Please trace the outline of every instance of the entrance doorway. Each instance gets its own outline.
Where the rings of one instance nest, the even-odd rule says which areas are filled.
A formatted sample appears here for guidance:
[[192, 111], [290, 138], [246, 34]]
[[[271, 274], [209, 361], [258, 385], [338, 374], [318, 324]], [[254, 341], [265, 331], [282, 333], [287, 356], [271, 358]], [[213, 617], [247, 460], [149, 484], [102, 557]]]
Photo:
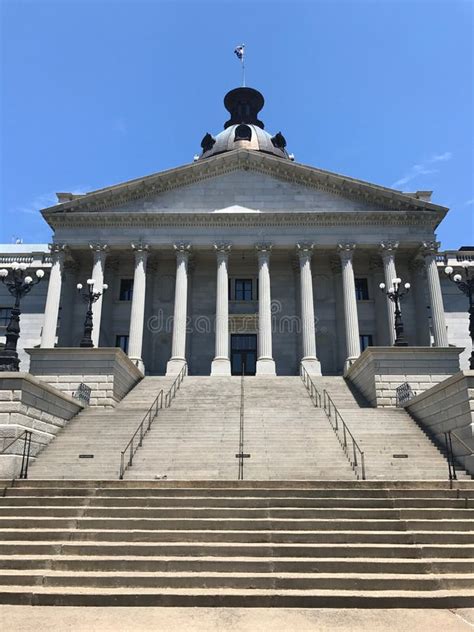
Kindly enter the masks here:
[[244, 366], [244, 375], [255, 375], [256, 371], [257, 349], [257, 334], [231, 334], [231, 371], [232, 375], [242, 375], [242, 366]]

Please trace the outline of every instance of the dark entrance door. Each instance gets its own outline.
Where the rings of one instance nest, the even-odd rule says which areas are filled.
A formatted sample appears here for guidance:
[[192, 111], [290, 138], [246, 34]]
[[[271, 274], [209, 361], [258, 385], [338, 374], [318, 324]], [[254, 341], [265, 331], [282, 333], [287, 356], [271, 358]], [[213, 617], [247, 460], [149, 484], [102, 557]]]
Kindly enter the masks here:
[[232, 375], [242, 375], [242, 366], [244, 366], [244, 375], [255, 375], [256, 371], [257, 349], [257, 334], [231, 334], [231, 369]]

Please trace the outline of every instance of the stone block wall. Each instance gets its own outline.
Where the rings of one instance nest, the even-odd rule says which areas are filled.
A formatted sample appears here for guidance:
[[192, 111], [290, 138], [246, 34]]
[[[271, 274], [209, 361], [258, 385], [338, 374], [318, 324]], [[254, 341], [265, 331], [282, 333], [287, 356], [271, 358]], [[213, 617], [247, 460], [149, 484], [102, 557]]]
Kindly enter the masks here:
[[420, 394], [411, 400], [405, 405], [405, 409], [432, 435], [440, 442], [444, 444], [444, 432], [453, 431], [468, 447], [464, 445], [453, 436], [452, 441], [453, 450], [466, 469], [474, 475], [474, 421], [474, 371], [469, 370], [458, 373]]
[[91, 390], [90, 405], [112, 407], [116, 405], [143, 376], [141, 372], [120, 348], [108, 348], [87, 349], [75, 348], [29, 349], [31, 373], [50, 385], [71, 396], [77, 391], [81, 383], [86, 384]]
[[396, 389], [405, 382], [409, 384], [413, 391], [418, 394], [431, 388], [459, 371], [459, 356], [463, 349], [454, 347], [441, 348], [437, 347], [368, 347], [352, 365], [347, 372], [346, 377], [368, 400], [373, 407], [396, 407]]
[[31, 447], [31, 454], [33, 458], [44, 448], [65, 425], [74, 416], [83, 409], [82, 403], [48, 385], [28, 374], [22, 373], [2, 373], [0, 377], [0, 453], [6, 448], [6, 453], [0, 455], [0, 477], [8, 478], [17, 476], [21, 466], [21, 456], [23, 449], [23, 439], [18, 440], [7, 448], [9, 444], [26, 430], [32, 430]]

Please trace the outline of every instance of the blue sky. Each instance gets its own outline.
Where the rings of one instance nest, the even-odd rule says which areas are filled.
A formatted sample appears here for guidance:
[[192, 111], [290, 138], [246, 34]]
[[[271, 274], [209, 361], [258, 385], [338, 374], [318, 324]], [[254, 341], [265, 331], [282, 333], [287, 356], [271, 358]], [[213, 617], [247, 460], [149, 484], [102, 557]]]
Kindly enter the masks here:
[[18, 236], [26, 242], [49, 241], [51, 233], [37, 210], [55, 202], [55, 191], [84, 192], [193, 161], [204, 132], [219, 132], [227, 116], [222, 104], [223, 94], [240, 83], [240, 67], [232, 51], [237, 43], [247, 44], [247, 84], [262, 91], [267, 102], [261, 116], [270, 132], [282, 131], [297, 161], [405, 191], [434, 189], [433, 200], [453, 209], [437, 231], [444, 249], [474, 243], [473, 74], [473, 2], [452, 0], [305, 1], [159, 1], [121, 0], [44, 1], [0, 0], [2, 37], [1, 62], [1, 214], [0, 241], [8, 243]]

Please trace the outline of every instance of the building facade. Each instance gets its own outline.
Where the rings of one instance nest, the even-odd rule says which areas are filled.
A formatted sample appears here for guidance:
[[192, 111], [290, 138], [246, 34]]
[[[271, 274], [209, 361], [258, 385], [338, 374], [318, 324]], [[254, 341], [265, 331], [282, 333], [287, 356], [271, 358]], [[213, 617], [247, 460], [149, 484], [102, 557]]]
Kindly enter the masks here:
[[94, 344], [101, 346], [121, 346], [146, 374], [176, 374], [186, 361], [191, 375], [253, 374], [297, 375], [301, 364], [314, 374], [341, 374], [367, 345], [390, 346], [394, 341], [394, 308], [378, 287], [384, 281], [388, 287], [396, 276], [412, 286], [402, 305], [407, 340], [410, 345], [465, 346], [468, 339], [465, 297], [441, 274], [446, 258], [462, 256], [457, 253], [439, 254], [435, 231], [449, 209], [430, 202], [430, 192], [405, 193], [297, 163], [287, 151], [283, 134], [268, 134], [258, 116], [264, 97], [251, 88], [239, 88], [227, 94], [224, 103], [231, 116], [220, 134], [203, 136], [201, 155], [191, 164], [82, 195], [58, 193], [58, 204], [41, 212], [55, 234], [48, 263], [51, 267], [40, 346], [77, 346], [81, 340], [85, 308], [75, 286], [94, 278], [96, 290], [109, 286], [94, 306]]

